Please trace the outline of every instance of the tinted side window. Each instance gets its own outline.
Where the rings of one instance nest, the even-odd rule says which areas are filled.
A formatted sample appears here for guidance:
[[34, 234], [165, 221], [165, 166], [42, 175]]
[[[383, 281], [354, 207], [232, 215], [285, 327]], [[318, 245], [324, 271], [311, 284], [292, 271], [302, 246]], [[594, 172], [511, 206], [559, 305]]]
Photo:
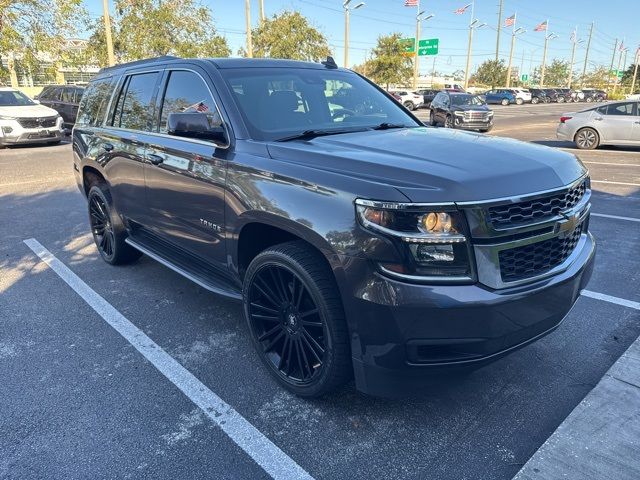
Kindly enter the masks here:
[[113, 126], [128, 129], [146, 131], [150, 130], [150, 121], [152, 117], [152, 109], [151, 100], [153, 96], [157, 79], [159, 74], [157, 72], [133, 75], [129, 77], [120, 93], [116, 109], [113, 120]]
[[62, 90], [61, 101], [69, 103], [73, 103], [75, 100], [75, 88], [71, 87], [64, 87]]
[[622, 104], [613, 104], [608, 106], [607, 115], [618, 115], [616, 116], [625, 115], [633, 115], [634, 103], [624, 103]]
[[107, 107], [113, 92], [114, 88], [111, 77], [92, 82], [87, 88], [80, 102], [79, 109], [76, 121], [76, 125], [94, 126], [101, 125], [104, 119]]
[[208, 88], [200, 76], [192, 72], [176, 70], [171, 72], [167, 84], [165, 91], [161, 109], [161, 117], [159, 129], [161, 133], [167, 133], [167, 118], [170, 113], [187, 112], [216, 112], [215, 102], [210, 93]]

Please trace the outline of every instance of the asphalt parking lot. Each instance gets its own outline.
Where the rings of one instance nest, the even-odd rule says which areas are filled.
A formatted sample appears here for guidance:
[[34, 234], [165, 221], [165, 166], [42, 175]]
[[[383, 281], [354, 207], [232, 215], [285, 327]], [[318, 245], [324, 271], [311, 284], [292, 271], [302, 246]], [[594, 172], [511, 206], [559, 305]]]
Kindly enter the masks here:
[[[431, 392], [416, 398], [392, 400], [361, 396], [351, 385], [332, 397], [314, 401], [302, 400], [278, 388], [261, 365], [248, 338], [239, 304], [217, 297], [146, 257], [130, 267], [111, 267], [99, 259], [89, 234], [85, 200], [74, 184], [69, 143], [51, 147], [25, 147], [0, 150], [0, 463], [0, 478], [270, 478], [269, 472], [306, 472], [314, 478], [385, 479], [511, 479], [640, 333], [640, 311], [611, 302], [582, 296], [559, 329], [545, 338], [466, 377], [434, 385]], [[640, 149], [607, 148], [577, 153], [591, 171], [593, 193], [591, 228], [600, 248], [589, 291], [640, 302]], [[570, 144], [555, 142], [555, 125], [561, 113], [577, 110], [585, 104], [496, 107], [496, 126], [491, 133], [572, 150]], [[45, 264], [24, 241], [33, 238], [86, 285], [70, 287], [61, 275]], [[193, 400], [204, 387], [221, 400], [209, 410], [200, 408]], [[271, 443], [283, 456], [279, 465], [265, 465], [256, 460]], [[128, 340], [105, 321], [106, 317], [130, 326]], [[81, 294], [102, 296], [100, 315]], [[237, 413], [248, 423], [239, 432]], [[196, 379], [184, 387], [187, 373]], [[165, 361], [160, 370], [153, 359]]]

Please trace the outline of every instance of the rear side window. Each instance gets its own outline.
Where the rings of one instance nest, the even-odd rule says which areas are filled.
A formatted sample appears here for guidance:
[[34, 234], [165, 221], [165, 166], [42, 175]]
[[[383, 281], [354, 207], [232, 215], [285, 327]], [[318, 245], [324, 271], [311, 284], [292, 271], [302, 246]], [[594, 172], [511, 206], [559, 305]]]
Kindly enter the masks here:
[[215, 102], [207, 86], [201, 77], [194, 72], [177, 70], [171, 72], [166, 87], [161, 109], [161, 117], [159, 129], [160, 133], [167, 133], [167, 120], [170, 113], [189, 112], [216, 112], [216, 107]]
[[92, 82], [87, 88], [80, 102], [79, 109], [76, 121], [76, 125], [85, 126], [101, 126], [104, 119], [109, 102], [114, 90], [114, 86], [111, 78], [107, 78]]
[[622, 116], [626, 115], [629, 116], [634, 114], [634, 103], [624, 103], [622, 104], [614, 104], [608, 105], [607, 115]]
[[69, 103], [73, 103], [75, 100], [75, 88], [70, 87], [66, 87], [62, 89], [61, 101]]
[[154, 93], [157, 80], [159, 75], [158, 72], [132, 75], [127, 78], [119, 96], [113, 119], [112, 126], [132, 130], [149, 131], [152, 117], [152, 109], [151, 100]]

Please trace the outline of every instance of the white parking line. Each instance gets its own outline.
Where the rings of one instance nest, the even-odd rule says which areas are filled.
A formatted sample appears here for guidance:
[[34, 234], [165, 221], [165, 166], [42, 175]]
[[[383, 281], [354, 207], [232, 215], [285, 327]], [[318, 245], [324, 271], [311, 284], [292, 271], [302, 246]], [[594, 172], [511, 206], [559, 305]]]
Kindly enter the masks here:
[[593, 213], [593, 212], [589, 215], [593, 216], [606, 218], [636, 222], [640, 222], [640, 218], [636, 218], [621, 216]]
[[612, 303], [634, 309], [640, 310], [640, 302], [637, 302], [616, 297], [600, 293], [587, 290], [582, 290], [581, 295], [587, 297]]
[[640, 187], [640, 183], [621, 182], [611, 181], [599, 180], [595, 180], [591, 179], [591, 183], [616, 184], [615, 185], [637, 186]]
[[606, 165], [615, 166], [623, 166], [640, 167], [640, 164], [617, 163], [605, 162], [585, 161], [581, 161], [586, 164]]
[[161, 373], [176, 386], [216, 424], [266, 472], [275, 479], [313, 480], [309, 474], [236, 411], [202, 383], [186, 369], [91, 288], [35, 239], [31, 238], [23, 242], [66, 283], [94, 310], [144, 356]]

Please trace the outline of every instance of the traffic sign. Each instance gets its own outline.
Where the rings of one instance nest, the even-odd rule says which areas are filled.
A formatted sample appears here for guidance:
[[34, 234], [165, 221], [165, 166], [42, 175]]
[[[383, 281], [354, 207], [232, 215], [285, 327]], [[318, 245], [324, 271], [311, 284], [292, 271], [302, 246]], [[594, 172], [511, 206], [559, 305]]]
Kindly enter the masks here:
[[403, 54], [414, 54], [415, 52], [415, 38], [404, 38], [399, 40], [403, 50]]
[[521, 77], [521, 81], [523, 82], [527, 82], [529, 78], [529, 75], [527, 74], [522, 74]]
[[624, 71], [622, 70], [610, 70], [610, 74], [613, 76], [615, 76], [619, 79], [621, 79], [623, 77]]
[[421, 56], [437, 55], [439, 48], [439, 39], [428, 39], [420, 40], [418, 46], [418, 55]]

